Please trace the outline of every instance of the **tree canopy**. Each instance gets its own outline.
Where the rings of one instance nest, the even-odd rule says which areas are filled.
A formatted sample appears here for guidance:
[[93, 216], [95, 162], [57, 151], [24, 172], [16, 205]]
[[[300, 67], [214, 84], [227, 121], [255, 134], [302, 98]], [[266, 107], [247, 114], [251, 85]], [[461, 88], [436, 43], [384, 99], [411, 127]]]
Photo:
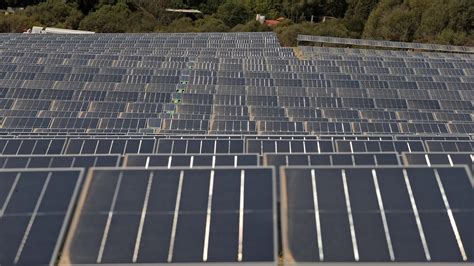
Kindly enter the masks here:
[[[245, 31], [275, 31], [284, 45], [295, 45], [297, 34], [301, 33], [317, 35], [415, 42], [429, 42], [460, 45], [474, 45], [474, 1], [470, 0], [227, 0], [221, 1], [213, 0], [44, 0], [0, 0], [0, 8], [12, 7], [16, 8], [24, 7], [11, 14], [0, 14], [0, 32], [20, 32], [34, 25], [89, 30], [100, 32], [206, 32]], [[255, 21], [255, 14], [264, 15], [268, 19], [286, 18], [276, 26], [270, 28]], [[202, 14], [189, 14], [166, 12], [166, 8], [190, 8], [202, 10]]]

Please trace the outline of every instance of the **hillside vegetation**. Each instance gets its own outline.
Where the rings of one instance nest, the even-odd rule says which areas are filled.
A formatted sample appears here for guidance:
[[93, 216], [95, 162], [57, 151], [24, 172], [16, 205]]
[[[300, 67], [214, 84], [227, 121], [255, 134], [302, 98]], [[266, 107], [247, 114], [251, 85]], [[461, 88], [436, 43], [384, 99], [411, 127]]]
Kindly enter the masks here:
[[[296, 35], [303, 34], [415, 42], [424, 42], [459, 45], [474, 45], [474, 0], [230, 0], [224, 1], [214, 0], [63, 0], [5, 0], [0, 2], [0, 8], [13, 7], [25, 7], [9, 15], [0, 14], [0, 32], [21, 32], [34, 25], [106, 32], [217, 32], [240, 31], [276, 31], [283, 45], [292, 46], [296, 44]], [[271, 27], [255, 22], [255, 14], [265, 15], [267, 19], [285, 18], [277, 26]], [[166, 8], [188, 8], [199, 9], [204, 14], [188, 15], [164, 11]], [[326, 20], [322, 22], [324, 15]]]

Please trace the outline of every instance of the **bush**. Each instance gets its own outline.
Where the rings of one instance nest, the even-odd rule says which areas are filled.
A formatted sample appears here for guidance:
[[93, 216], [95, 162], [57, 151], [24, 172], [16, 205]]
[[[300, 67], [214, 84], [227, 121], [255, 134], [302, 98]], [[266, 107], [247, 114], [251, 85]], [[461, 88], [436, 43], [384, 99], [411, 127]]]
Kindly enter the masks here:
[[187, 17], [184, 17], [176, 20], [175, 20], [169, 25], [163, 29], [163, 31], [168, 32], [193, 32], [197, 30], [194, 27], [192, 19]]
[[96, 11], [92, 12], [81, 21], [79, 28], [82, 30], [89, 30], [91, 31], [108, 33], [115, 32], [127, 32], [127, 23], [123, 23], [128, 20], [130, 13], [131, 13], [126, 4], [122, 2], [120, 2], [115, 5], [104, 5]]
[[295, 24], [285, 27], [276, 27], [275, 30], [280, 41], [283, 46], [296, 46], [297, 42], [297, 35], [302, 34], [312, 34], [314, 30], [314, 26], [317, 24], [305, 22], [307, 23]]
[[197, 31], [202, 32], [226, 32], [230, 30], [230, 29], [222, 20], [209, 16], [204, 17], [206, 18], [196, 20], [194, 24]]
[[16, 13], [14, 14], [6, 15], [0, 14], [0, 32], [12, 33], [16, 33], [23, 32], [29, 28], [31, 28], [34, 23], [32, 19], [29, 17], [21, 13]]
[[143, 32], [153, 32], [157, 24], [157, 20], [154, 16], [150, 14], [145, 12], [138, 11], [136, 12], [131, 13], [127, 21], [127, 32], [136, 32], [134, 33]]
[[268, 26], [257, 21], [251, 21], [245, 24], [240, 24], [236, 26], [231, 30], [234, 32], [259, 32], [272, 31], [272, 29]]
[[332, 19], [327, 21], [323, 23], [320, 23], [314, 28], [313, 35], [329, 36], [342, 37], [347, 37], [351, 36], [349, 31], [341, 20]]
[[233, 27], [239, 24], [242, 24], [248, 21], [250, 17], [249, 13], [245, 6], [237, 2], [229, 1], [219, 6], [215, 15], [216, 18], [222, 21], [229, 27]]
[[377, 32], [376, 37], [382, 38], [382, 39], [394, 41], [403, 41], [408, 42], [413, 41], [413, 36], [417, 26], [416, 20], [414, 12], [411, 12], [400, 7], [393, 10], [382, 19], [382, 24]]
[[[51, 0], [44, 2], [37, 5], [27, 7], [23, 12], [19, 12], [30, 18], [35, 24], [47, 27], [60, 27], [72, 29], [77, 29], [81, 20], [83, 16], [82, 12], [78, 10], [78, 6], [75, 4], [67, 4], [60, 0]], [[31, 28], [33, 25], [28, 26]]]
[[464, 32], [456, 32], [451, 29], [445, 29], [437, 36], [435, 42], [436, 42], [440, 44], [451, 45], [463, 45], [469, 42], [469, 38], [468, 38], [466, 33]]

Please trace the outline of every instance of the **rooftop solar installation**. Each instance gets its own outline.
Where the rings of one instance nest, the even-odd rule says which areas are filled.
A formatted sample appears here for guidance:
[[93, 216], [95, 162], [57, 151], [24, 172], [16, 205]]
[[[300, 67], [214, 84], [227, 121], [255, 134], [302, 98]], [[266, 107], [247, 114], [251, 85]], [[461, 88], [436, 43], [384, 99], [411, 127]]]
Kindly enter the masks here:
[[29, 34], [0, 34], [0, 264], [42, 265], [101, 264], [202, 264], [290, 265], [329, 262], [447, 262], [472, 262], [474, 254], [472, 169], [474, 164], [474, 57], [471, 47], [442, 46], [304, 36], [304, 41], [340, 44], [335, 47], [305, 46], [281, 47], [274, 32], [249, 33], [175, 33], [67, 35]]

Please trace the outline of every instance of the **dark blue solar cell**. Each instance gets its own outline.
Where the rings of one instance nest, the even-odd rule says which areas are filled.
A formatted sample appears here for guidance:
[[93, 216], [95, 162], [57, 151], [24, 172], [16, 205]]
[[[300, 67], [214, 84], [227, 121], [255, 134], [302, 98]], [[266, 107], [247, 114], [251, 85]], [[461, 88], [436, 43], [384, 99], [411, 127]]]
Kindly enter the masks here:
[[39, 170], [23, 171], [14, 169], [10, 171], [4, 171], [0, 173], [0, 183], [3, 187], [0, 191], [0, 199], [3, 207], [0, 213], [0, 263], [9, 265], [14, 264], [36, 265], [43, 264], [48, 264], [55, 261], [64, 237], [61, 233], [69, 222], [70, 207], [75, 198], [81, 178], [82, 172], [74, 169], [68, 170], [51, 171]]
[[173, 215], [164, 213], [151, 213], [146, 215], [146, 218], [144, 224], [140, 248], [136, 262], [147, 263], [166, 262], [168, 258], [169, 245], [171, 236], [170, 232], [172, 228], [173, 219]]
[[342, 178], [340, 170], [326, 169], [318, 169], [315, 173], [317, 190], [319, 202], [319, 207], [321, 211], [347, 211], [347, 209], [345, 201], [345, 197]]
[[321, 214], [320, 218], [321, 228], [321, 234], [325, 261], [336, 261], [340, 262], [347, 261], [354, 261], [355, 257], [354, 256], [352, 241], [349, 226], [348, 214], [344, 212], [326, 212]]
[[393, 247], [394, 256], [397, 261], [426, 261], [426, 256], [423, 247], [418, 228], [417, 227], [414, 214], [410, 212], [406, 213], [396, 213], [386, 212], [387, 222]]
[[379, 207], [374, 184], [372, 174], [370, 169], [349, 169], [345, 171], [346, 177], [351, 206], [353, 211], [379, 211]]
[[368, 213], [354, 212], [353, 217], [357, 242], [360, 261], [390, 261], [390, 257], [389, 250], [381, 216], [380, 213]]
[[117, 213], [111, 221], [106, 244], [104, 247], [101, 263], [124, 263], [129, 262], [133, 255], [139, 222], [140, 222], [140, 214], [121, 214]]
[[[235, 261], [237, 257], [238, 245], [238, 241], [239, 231], [238, 233], [239, 215], [236, 213], [214, 213], [211, 219], [209, 240], [208, 261], [211, 262]], [[217, 198], [215, 202], [218, 202]]]
[[[102, 263], [161, 262], [199, 262], [208, 261], [223, 262], [254, 261], [273, 262], [275, 254], [275, 235], [273, 177], [271, 169], [247, 169], [233, 168], [212, 170], [203, 168], [182, 170], [167, 169], [151, 170], [96, 170], [89, 177], [91, 186], [83, 209], [79, 211], [79, 219], [71, 239], [66, 245], [66, 250], [73, 262], [94, 263], [98, 261]], [[94, 202], [102, 197], [106, 204]], [[186, 155], [182, 158], [191, 158]]]

